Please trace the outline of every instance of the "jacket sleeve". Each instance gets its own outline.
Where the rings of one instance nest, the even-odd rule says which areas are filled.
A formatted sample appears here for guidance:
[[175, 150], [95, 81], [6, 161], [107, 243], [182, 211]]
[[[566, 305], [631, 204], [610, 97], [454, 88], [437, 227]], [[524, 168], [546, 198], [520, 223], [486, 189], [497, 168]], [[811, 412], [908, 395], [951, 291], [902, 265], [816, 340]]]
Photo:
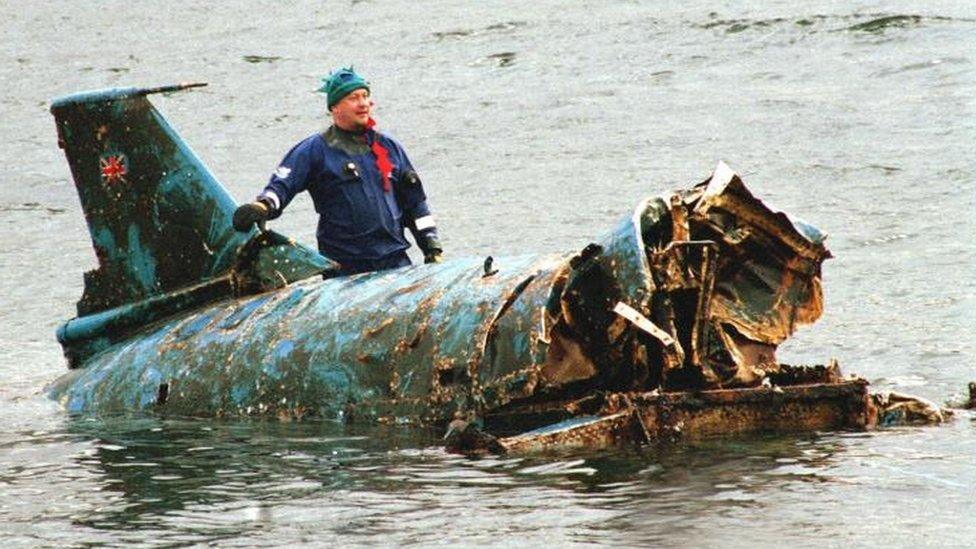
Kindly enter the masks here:
[[257, 198], [271, 207], [272, 211], [271, 219], [278, 217], [297, 194], [307, 189], [310, 180], [313, 174], [315, 151], [313, 147], [313, 137], [299, 143], [289, 151], [271, 176], [268, 183]]
[[421, 179], [401, 146], [394, 142], [397, 150], [399, 171], [395, 186], [399, 203], [404, 214], [404, 226], [410, 230], [419, 247], [426, 253], [432, 251], [430, 246], [436, 246], [439, 251], [439, 246], [436, 224], [427, 200]]

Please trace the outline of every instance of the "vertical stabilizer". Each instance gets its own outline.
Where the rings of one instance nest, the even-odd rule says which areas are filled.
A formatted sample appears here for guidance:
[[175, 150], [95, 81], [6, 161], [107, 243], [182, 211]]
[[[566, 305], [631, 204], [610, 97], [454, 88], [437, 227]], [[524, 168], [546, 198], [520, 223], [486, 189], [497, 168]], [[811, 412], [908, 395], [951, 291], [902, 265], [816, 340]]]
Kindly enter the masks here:
[[211, 279], [231, 268], [237, 251], [252, 235], [234, 231], [230, 223], [236, 203], [145, 96], [150, 93], [182, 89], [194, 85], [180, 85], [161, 88], [122, 88], [74, 94], [54, 101], [51, 108], [56, 120], [60, 147], [64, 150], [72, 172], [98, 260], [98, 269], [85, 273], [85, 291], [77, 306], [81, 316], [150, 298]]

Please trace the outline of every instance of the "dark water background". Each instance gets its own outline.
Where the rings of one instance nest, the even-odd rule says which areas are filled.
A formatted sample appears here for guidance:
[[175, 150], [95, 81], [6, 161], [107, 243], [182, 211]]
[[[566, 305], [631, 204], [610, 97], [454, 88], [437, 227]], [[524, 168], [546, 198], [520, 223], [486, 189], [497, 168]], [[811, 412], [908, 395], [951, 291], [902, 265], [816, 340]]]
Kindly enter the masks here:
[[[239, 201], [253, 196], [289, 146], [323, 125], [324, 102], [311, 92], [329, 68], [352, 62], [372, 80], [381, 126], [403, 141], [426, 182], [449, 256], [576, 250], [603, 232], [645, 196], [703, 180], [719, 158], [729, 162], [761, 197], [829, 232], [834, 258], [825, 265], [826, 313], [817, 325], [803, 330], [781, 350], [781, 359], [801, 364], [834, 358], [881, 389], [902, 390], [942, 402], [962, 396], [967, 381], [976, 379], [976, 196], [973, 172], [976, 147], [976, 5], [971, 2], [683, 2], [416, 2], [355, 0], [351, 2], [0, 2], [0, 306], [0, 540], [6, 546], [218, 543], [222, 545], [601, 544], [713, 547], [972, 546], [976, 543], [976, 423], [967, 411], [945, 427], [748, 439], [604, 454], [465, 460], [432, 449], [438, 434], [399, 427], [251, 421], [67, 418], [40, 390], [65, 369], [54, 333], [82, 293], [82, 272], [96, 266], [83, 218], [48, 110], [51, 98], [84, 89], [203, 80], [211, 87], [153, 100]], [[300, 198], [274, 228], [312, 244], [315, 217], [309, 200]]]

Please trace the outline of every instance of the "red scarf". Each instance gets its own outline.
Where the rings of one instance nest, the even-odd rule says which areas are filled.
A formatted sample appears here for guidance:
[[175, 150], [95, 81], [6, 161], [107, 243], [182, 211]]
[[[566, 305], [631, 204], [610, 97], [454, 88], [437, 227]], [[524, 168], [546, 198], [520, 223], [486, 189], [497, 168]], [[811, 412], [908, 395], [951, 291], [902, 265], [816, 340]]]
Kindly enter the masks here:
[[376, 122], [371, 116], [367, 123], [367, 128], [374, 131], [370, 145], [376, 159], [377, 166], [383, 178], [384, 191], [388, 193], [392, 191], [391, 177], [393, 169], [393, 165], [390, 159], [388, 149], [381, 144], [379, 137], [379, 132], [374, 129]]

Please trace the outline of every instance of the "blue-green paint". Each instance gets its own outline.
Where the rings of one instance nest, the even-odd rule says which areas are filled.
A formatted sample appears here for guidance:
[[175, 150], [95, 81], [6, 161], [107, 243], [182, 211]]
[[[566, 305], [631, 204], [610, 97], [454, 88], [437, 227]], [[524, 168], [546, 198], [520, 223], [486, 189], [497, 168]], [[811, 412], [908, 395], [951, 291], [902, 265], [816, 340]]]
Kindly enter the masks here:
[[146, 294], [154, 293], [157, 282], [156, 271], [156, 264], [153, 251], [144, 246], [141, 237], [141, 232], [138, 225], [133, 224], [129, 227], [127, 236], [128, 250], [128, 259], [133, 277], [138, 281], [143, 292]]

